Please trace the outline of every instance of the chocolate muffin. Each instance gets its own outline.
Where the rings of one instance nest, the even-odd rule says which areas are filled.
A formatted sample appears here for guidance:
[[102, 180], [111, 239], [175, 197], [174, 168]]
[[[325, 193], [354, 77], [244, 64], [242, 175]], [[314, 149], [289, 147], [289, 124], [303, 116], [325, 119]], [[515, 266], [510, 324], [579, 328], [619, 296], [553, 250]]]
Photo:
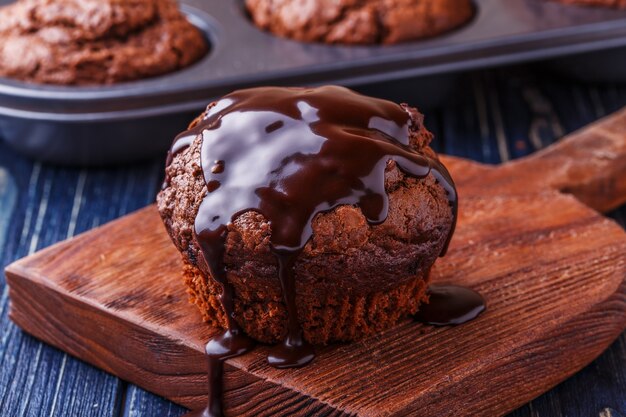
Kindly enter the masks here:
[[[363, 96], [344, 88], [331, 86], [312, 89], [269, 87], [237, 91], [212, 104], [176, 140], [168, 157], [165, 183], [156, 200], [167, 231], [182, 255], [184, 283], [206, 322], [221, 327], [230, 326], [223, 303], [230, 302], [234, 320], [248, 335], [262, 342], [276, 342], [286, 337], [290, 315], [282, 268], [291, 273], [294, 287], [293, 312], [307, 342], [351, 341], [393, 326], [403, 317], [414, 313], [425, 299], [431, 266], [445, 250], [456, 223], [456, 192], [452, 181], [429, 145], [433, 135], [424, 128], [423, 117], [415, 108]], [[215, 279], [216, 259], [223, 264], [225, 289], [231, 301], [220, 299], [223, 285]], [[291, 264], [285, 261], [285, 252], [295, 253]], [[205, 232], [213, 233], [213, 241], [207, 241]], [[219, 227], [207, 227], [218, 219]]]
[[435, 36], [456, 28], [469, 21], [473, 15], [473, 8], [471, 0], [310, 0], [303, 1], [284, 0], [246, 0], [246, 6], [254, 23], [259, 27], [276, 35], [301, 41], [352, 44], [390, 44]]
[[626, 8], [626, 0], [556, 0], [563, 3], [570, 4], [588, 6], [605, 7], [622, 8]]
[[207, 53], [208, 46], [201, 32], [188, 21], [180, 11], [175, 0], [18, 0], [16, 3], [0, 8], [0, 76], [13, 78], [28, 82], [63, 85], [109, 84], [151, 77], [182, 69], [197, 61]]

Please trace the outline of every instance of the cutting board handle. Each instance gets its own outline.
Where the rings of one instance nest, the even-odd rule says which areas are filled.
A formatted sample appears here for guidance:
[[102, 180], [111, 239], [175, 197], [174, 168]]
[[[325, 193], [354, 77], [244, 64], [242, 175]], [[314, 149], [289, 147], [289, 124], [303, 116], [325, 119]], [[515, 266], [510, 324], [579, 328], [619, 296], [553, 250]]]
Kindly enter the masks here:
[[597, 122], [571, 134], [555, 144], [525, 158], [507, 163], [502, 167], [514, 171], [513, 175], [524, 176], [527, 184], [529, 180], [541, 187], [548, 186], [573, 195], [587, 205], [601, 212], [608, 212], [626, 202], [626, 107], [619, 111], [602, 119]]

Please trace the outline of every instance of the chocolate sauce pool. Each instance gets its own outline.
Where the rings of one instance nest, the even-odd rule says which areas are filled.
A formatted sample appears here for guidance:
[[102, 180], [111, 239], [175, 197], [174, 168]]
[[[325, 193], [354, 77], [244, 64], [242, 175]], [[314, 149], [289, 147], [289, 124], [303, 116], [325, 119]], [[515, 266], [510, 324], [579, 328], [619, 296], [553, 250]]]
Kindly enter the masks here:
[[271, 250], [277, 261], [284, 302], [288, 315], [286, 338], [269, 352], [268, 363], [276, 368], [301, 367], [314, 359], [314, 349], [304, 339], [297, 312], [294, 266], [299, 255], [312, 235], [312, 221], [316, 214], [331, 210], [340, 205], [358, 206], [370, 224], [379, 224], [386, 220], [389, 202], [384, 186], [384, 173], [389, 160], [393, 160], [405, 175], [420, 179], [432, 174], [447, 193], [453, 216], [453, 225], [441, 254], [445, 254], [456, 224], [457, 196], [453, 181], [445, 167], [436, 160], [416, 152], [409, 147], [410, 116], [401, 106], [387, 101], [363, 96], [341, 87], [324, 87], [313, 89], [265, 87], [234, 92], [217, 102], [197, 125], [177, 138], [168, 157], [168, 165], [176, 153], [189, 146], [198, 135], [202, 135], [201, 162], [208, 192], [201, 204], [195, 222], [195, 234], [211, 276], [222, 285], [221, 303], [228, 319], [228, 329], [208, 343], [210, 398], [208, 408], [192, 415], [221, 416], [221, 373], [224, 360], [248, 351], [255, 345], [235, 321], [233, 290], [226, 277], [227, 271], [223, 260], [228, 225], [239, 215], [250, 210], [261, 213], [271, 225]]
[[485, 303], [483, 297], [477, 292], [465, 287], [453, 285], [432, 285], [428, 288], [429, 302], [420, 304], [419, 310], [414, 316], [415, 320], [428, 324], [437, 326], [458, 325], [472, 320], [485, 310]]

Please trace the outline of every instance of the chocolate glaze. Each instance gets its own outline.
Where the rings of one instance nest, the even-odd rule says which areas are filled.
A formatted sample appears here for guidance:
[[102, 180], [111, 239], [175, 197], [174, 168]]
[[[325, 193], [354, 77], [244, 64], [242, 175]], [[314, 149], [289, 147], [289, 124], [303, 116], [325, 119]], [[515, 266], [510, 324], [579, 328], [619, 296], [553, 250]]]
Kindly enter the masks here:
[[207, 346], [210, 362], [210, 402], [207, 416], [218, 415], [221, 389], [217, 375], [224, 359], [247, 351], [253, 345], [234, 319], [233, 289], [227, 279], [224, 261], [225, 241], [229, 224], [239, 215], [250, 210], [260, 212], [271, 225], [271, 249], [277, 260], [278, 274], [288, 315], [288, 322], [285, 339], [271, 350], [268, 359], [270, 365], [280, 368], [303, 366], [314, 359], [314, 350], [304, 339], [298, 317], [294, 269], [298, 256], [312, 235], [312, 221], [316, 215], [342, 205], [357, 205], [370, 224], [380, 224], [387, 218], [388, 200], [384, 185], [384, 172], [391, 159], [405, 175], [421, 179], [432, 173], [447, 193], [453, 216], [453, 223], [441, 255], [445, 253], [454, 230], [457, 211], [457, 196], [454, 184], [446, 168], [435, 159], [419, 153], [409, 147], [410, 117], [402, 106], [386, 101], [363, 96], [341, 87], [324, 87], [313, 89], [269, 87], [238, 91], [226, 96], [211, 107], [197, 125], [176, 139], [168, 156], [168, 165], [176, 153], [188, 146], [198, 135], [202, 135], [201, 161], [208, 192], [201, 204], [195, 222], [195, 234], [207, 267], [214, 279], [222, 285], [221, 303], [228, 319], [228, 330], [220, 337], [228, 342], [224, 353], [216, 356], [210, 346], [219, 343], [212, 339]]
[[313, 360], [315, 356], [313, 347], [303, 339], [302, 330], [297, 319], [298, 315], [295, 297], [295, 282], [293, 269], [299, 251], [281, 250], [275, 250], [275, 256], [277, 257], [279, 269], [279, 278], [288, 314], [288, 322], [287, 335], [283, 343], [276, 346], [271, 350], [267, 358], [270, 365], [279, 368], [299, 367], [305, 365]]
[[474, 319], [485, 310], [486, 306], [483, 297], [477, 292], [465, 287], [453, 285], [437, 286], [433, 285], [428, 288], [429, 303], [423, 303], [419, 306], [419, 310], [414, 317], [417, 321], [437, 326], [454, 325], [462, 324]]

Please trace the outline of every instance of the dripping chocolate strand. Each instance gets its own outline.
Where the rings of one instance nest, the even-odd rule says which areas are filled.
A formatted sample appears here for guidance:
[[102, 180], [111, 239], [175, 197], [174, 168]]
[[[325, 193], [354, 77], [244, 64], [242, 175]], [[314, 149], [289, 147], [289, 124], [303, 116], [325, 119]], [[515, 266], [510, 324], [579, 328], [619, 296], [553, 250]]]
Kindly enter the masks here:
[[443, 187], [446, 192], [451, 209], [453, 218], [450, 230], [448, 233], [446, 240], [439, 256], [442, 257], [446, 254], [455, 231], [456, 227], [458, 212], [458, 198], [455, 186], [447, 169], [442, 164], [437, 162], [437, 166], [432, 168], [431, 171], [437, 182]]
[[[203, 257], [212, 276], [222, 287], [220, 301], [226, 314], [227, 329], [209, 340], [205, 348], [208, 364], [208, 401], [205, 409], [195, 410], [185, 415], [185, 417], [223, 417], [223, 369], [225, 360], [234, 357], [241, 355], [253, 349], [255, 342], [245, 334], [235, 319], [234, 314], [234, 290], [228, 281], [226, 268], [223, 261], [225, 238], [227, 232], [226, 225], [213, 231], [204, 230], [196, 237], [200, 244]], [[205, 245], [206, 241], [221, 240], [222, 245]]]
[[298, 320], [297, 307], [295, 297], [295, 288], [294, 265], [299, 251], [292, 252], [288, 251], [281, 252], [275, 251], [278, 260], [279, 270], [279, 278], [288, 315], [287, 332], [287, 336], [282, 343], [272, 348], [267, 358], [270, 365], [279, 369], [304, 366], [313, 360], [315, 356], [313, 346], [304, 340], [302, 330]]

